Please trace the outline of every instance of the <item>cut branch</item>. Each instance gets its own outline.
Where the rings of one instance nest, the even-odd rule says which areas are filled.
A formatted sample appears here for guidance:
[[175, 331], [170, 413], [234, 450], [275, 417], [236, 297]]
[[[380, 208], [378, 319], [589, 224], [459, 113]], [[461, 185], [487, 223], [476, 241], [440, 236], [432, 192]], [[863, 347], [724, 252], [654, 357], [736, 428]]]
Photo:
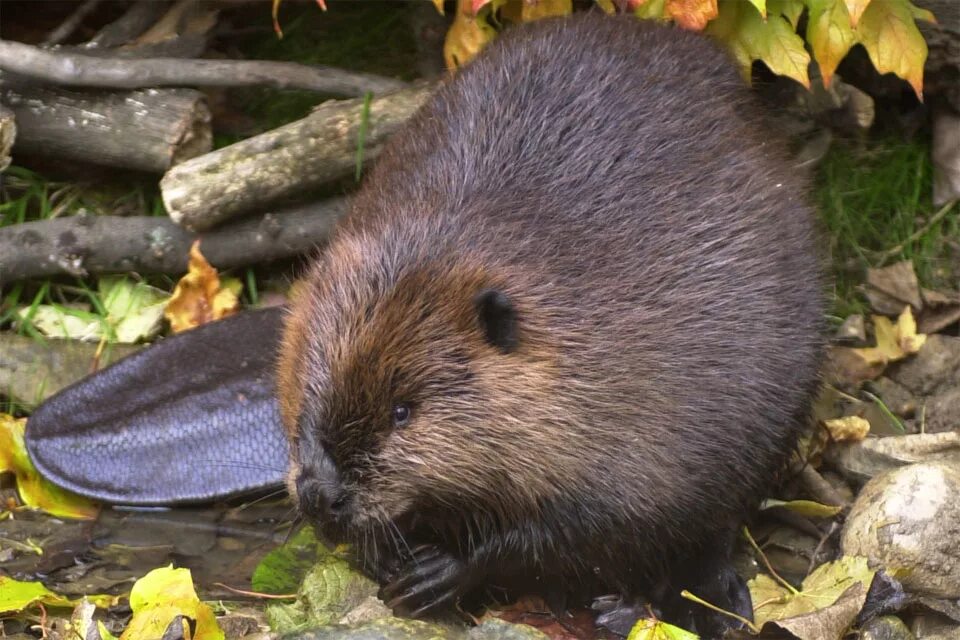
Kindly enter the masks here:
[[0, 229], [0, 286], [22, 279], [60, 275], [79, 275], [125, 272], [183, 274], [187, 269], [189, 248], [195, 239], [200, 238], [202, 253], [214, 267], [224, 269], [287, 258], [310, 252], [325, 240], [337, 219], [346, 209], [345, 199], [333, 199], [306, 206], [293, 208], [247, 220], [211, 232], [195, 235], [163, 217], [74, 216], [19, 224]]
[[128, 89], [167, 86], [215, 86], [220, 87], [263, 86], [281, 89], [304, 89], [332, 95], [361, 96], [368, 92], [382, 94], [405, 87], [406, 83], [390, 78], [320, 66], [310, 66], [294, 63], [266, 61], [186, 59], [171, 58], [123, 59], [50, 51], [17, 42], [0, 40], [0, 69], [21, 76], [67, 86]]
[[48, 157], [73, 159], [102, 165], [162, 173], [178, 162], [208, 152], [212, 146], [210, 113], [202, 93], [191, 89], [172, 89], [109, 93], [82, 93], [59, 89], [19, 87], [0, 91], [0, 98], [15, 114], [18, 126], [16, 151]]
[[11, 161], [11, 150], [16, 138], [16, 122], [13, 112], [0, 105], [0, 172], [6, 169], [9, 165]]
[[164, 12], [168, 6], [166, 2], [155, 0], [136, 0], [120, 18], [105, 26], [90, 40], [84, 46], [90, 48], [110, 48], [125, 45], [146, 31]]
[[[170, 217], [178, 223], [195, 230], [207, 229], [225, 220], [249, 211], [261, 210], [285, 198], [340, 178], [354, 170], [364, 106], [362, 99], [326, 102], [305, 118], [194, 159], [171, 169], [161, 180], [161, 193]], [[364, 160], [376, 157], [382, 145], [424, 102], [433, 88], [430, 84], [402, 91], [371, 101], [364, 141]]]
[[81, 24], [85, 18], [97, 8], [102, 0], [86, 0], [60, 25], [45, 39], [44, 45], [51, 46], [61, 44], [71, 36]]

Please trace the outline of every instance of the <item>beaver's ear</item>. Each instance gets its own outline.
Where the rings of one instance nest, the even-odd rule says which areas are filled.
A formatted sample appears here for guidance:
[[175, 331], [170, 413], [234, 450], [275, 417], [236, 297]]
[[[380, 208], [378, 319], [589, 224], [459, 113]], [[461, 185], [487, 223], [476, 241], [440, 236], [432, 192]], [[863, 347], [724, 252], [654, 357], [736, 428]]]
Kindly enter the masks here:
[[488, 289], [480, 292], [474, 300], [480, 326], [487, 341], [505, 353], [513, 351], [517, 345], [517, 312], [511, 300], [502, 292], [494, 289]]

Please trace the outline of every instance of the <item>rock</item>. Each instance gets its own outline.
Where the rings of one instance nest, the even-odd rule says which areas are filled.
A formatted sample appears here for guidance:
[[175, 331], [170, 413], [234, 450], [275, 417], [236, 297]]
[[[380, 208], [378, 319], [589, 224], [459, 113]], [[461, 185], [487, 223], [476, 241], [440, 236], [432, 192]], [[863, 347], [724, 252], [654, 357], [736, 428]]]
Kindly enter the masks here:
[[960, 430], [960, 387], [956, 387], [938, 394], [928, 399], [925, 404], [924, 419], [924, 430], [929, 433], [935, 433], [956, 430]]
[[894, 616], [886, 616], [869, 621], [860, 630], [861, 634], [860, 636], [861, 640], [916, 640], [915, 636], [903, 622], [902, 620]]
[[916, 395], [931, 395], [941, 390], [951, 387], [960, 387], [960, 338], [937, 334], [930, 335], [917, 354], [893, 365], [886, 373], [889, 377]]
[[915, 636], [917, 640], [957, 640], [960, 636], [960, 625], [945, 616], [933, 614], [916, 616], [912, 625]]
[[835, 340], [852, 344], [852, 346], [866, 346], [866, 336], [864, 316], [861, 314], [853, 314], [846, 318], [836, 333]]
[[882, 376], [873, 382], [873, 391], [893, 413], [902, 418], [908, 418], [914, 415], [917, 407], [917, 402], [915, 398], [908, 389], [889, 378], [885, 376]]
[[920, 462], [941, 462], [951, 466], [955, 469], [960, 469], [960, 432], [931, 433], [875, 438], [868, 438], [860, 442], [836, 444], [828, 448], [825, 454], [827, 461], [846, 478], [852, 482], [859, 484], [885, 472], [907, 465]]
[[841, 536], [841, 548], [846, 555], [866, 556], [873, 565], [882, 566], [898, 578], [906, 590], [936, 597], [960, 598], [960, 558], [957, 553], [960, 544], [960, 464], [921, 463], [906, 466], [883, 474], [866, 484], [852, 507]]

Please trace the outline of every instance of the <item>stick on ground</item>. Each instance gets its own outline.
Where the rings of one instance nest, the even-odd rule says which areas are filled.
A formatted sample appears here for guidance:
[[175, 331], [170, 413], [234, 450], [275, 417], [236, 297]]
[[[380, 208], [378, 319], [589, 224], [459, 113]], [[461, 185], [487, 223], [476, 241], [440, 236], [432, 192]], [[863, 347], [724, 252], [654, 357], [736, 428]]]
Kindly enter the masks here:
[[11, 161], [11, 150], [16, 137], [16, 122], [13, 112], [0, 105], [0, 172], [6, 169], [9, 165]]
[[321, 66], [311, 66], [294, 63], [267, 61], [160, 58], [144, 59], [125, 59], [50, 51], [17, 42], [0, 40], [0, 69], [20, 76], [66, 86], [125, 89], [173, 86], [212, 86], [223, 87], [262, 86], [283, 89], [305, 89], [331, 95], [361, 96], [368, 92], [383, 94], [406, 87], [406, 83], [391, 78]]
[[[115, 217], [111, 216], [72, 216], [19, 224], [0, 229], [0, 286], [22, 279], [63, 275], [81, 275], [125, 272], [182, 274], [186, 271], [190, 246], [197, 236], [164, 217], [148, 216]], [[234, 224], [200, 235], [202, 253], [214, 267], [224, 269], [287, 258], [310, 252], [325, 240], [337, 219], [346, 209], [346, 199], [332, 199], [309, 205], [284, 210]]]
[[[365, 105], [361, 99], [326, 102], [305, 118], [196, 158], [171, 169], [161, 180], [161, 193], [169, 215], [176, 222], [194, 230], [208, 229], [232, 217], [251, 211], [263, 210], [284, 198], [298, 194], [349, 174], [355, 169], [360, 126]], [[376, 156], [385, 140], [401, 126], [427, 98], [432, 86], [423, 86], [394, 93], [371, 101], [364, 144], [364, 160], [368, 161]]]

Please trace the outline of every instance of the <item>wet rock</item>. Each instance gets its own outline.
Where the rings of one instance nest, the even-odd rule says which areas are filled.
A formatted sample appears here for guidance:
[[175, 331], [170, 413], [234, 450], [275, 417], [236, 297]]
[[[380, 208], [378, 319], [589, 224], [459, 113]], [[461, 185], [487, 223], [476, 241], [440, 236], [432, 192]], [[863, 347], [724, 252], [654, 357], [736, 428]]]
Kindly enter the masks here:
[[960, 338], [937, 334], [930, 335], [917, 354], [891, 367], [887, 373], [890, 378], [915, 394], [928, 396], [945, 389], [960, 387]]
[[916, 616], [912, 626], [913, 631], [917, 640], [957, 640], [960, 636], [960, 624], [959, 624], [945, 616], [934, 614]]
[[913, 416], [917, 406], [917, 402], [914, 396], [908, 389], [886, 376], [882, 376], [872, 383], [873, 388], [872, 390], [894, 414], [903, 418], [907, 418]]
[[924, 407], [924, 430], [931, 433], [942, 432], [960, 429], [960, 386], [959, 386], [937, 394], [926, 400]]
[[915, 640], [915, 636], [902, 620], [894, 616], [885, 616], [870, 621], [861, 628], [860, 640]]
[[827, 461], [846, 478], [852, 482], [860, 484], [882, 473], [907, 465], [920, 462], [940, 462], [951, 466], [955, 469], [960, 469], [960, 432], [943, 432], [872, 438], [852, 443], [839, 443], [828, 448], [825, 454]]
[[944, 598], [960, 598], [960, 557], [956, 554], [960, 546], [960, 464], [923, 463], [911, 465], [885, 473], [866, 484], [851, 509], [841, 537], [841, 546], [844, 554], [866, 556], [873, 565], [882, 566], [897, 576], [908, 591]]
[[907, 304], [915, 311], [919, 311], [923, 306], [921, 298], [920, 286], [911, 261], [902, 261], [886, 267], [868, 269], [864, 292], [872, 307], [877, 312], [885, 315], [898, 316]]

